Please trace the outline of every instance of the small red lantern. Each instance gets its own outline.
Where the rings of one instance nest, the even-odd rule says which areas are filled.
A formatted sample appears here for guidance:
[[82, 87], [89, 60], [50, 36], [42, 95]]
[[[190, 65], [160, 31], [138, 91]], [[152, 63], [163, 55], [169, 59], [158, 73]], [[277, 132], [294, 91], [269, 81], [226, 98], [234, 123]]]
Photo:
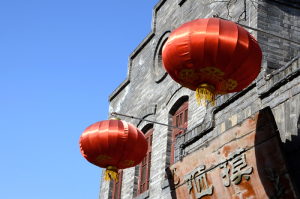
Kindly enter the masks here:
[[116, 181], [118, 181], [118, 169], [124, 169], [135, 166], [141, 162], [145, 156], [148, 149], [148, 145], [144, 135], [141, 131], [132, 125], [128, 123], [115, 118], [115, 119], [101, 121], [93, 124], [88, 127], [82, 134], [79, 141], [80, 150], [85, 159], [91, 163], [95, 165], [106, 169], [105, 176], [105, 180], [110, 180], [111, 178]]
[[186, 23], [173, 31], [169, 37], [163, 48], [162, 55], [164, 66], [171, 78], [183, 86], [195, 91], [198, 102], [200, 104], [201, 99], [210, 100], [214, 106], [215, 96], [240, 91], [248, 86], [258, 75], [261, 69], [262, 53], [260, 48], [255, 38], [242, 27], [233, 22], [215, 18], [208, 18], [206, 19], [197, 19]]

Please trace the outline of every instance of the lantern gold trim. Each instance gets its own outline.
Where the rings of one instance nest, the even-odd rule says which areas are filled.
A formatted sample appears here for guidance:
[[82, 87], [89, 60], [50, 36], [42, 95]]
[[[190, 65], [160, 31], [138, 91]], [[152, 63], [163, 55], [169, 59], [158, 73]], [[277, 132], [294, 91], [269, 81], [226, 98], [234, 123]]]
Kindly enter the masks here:
[[115, 166], [110, 166], [106, 167], [105, 177], [105, 181], [110, 181], [112, 179], [116, 182], [118, 182], [118, 168]]
[[[211, 102], [212, 106], [214, 106], [215, 102], [215, 94], [216, 94], [215, 90], [216, 90], [214, 86], [205, 83], [201, 83], [196, 90], [196, 96], [198, 103], [198, 105], [202, 105], [203, 103], [206, 108], [206, 100], [210, 102]], [[201, 101], [202, 100], [204, 101]]]

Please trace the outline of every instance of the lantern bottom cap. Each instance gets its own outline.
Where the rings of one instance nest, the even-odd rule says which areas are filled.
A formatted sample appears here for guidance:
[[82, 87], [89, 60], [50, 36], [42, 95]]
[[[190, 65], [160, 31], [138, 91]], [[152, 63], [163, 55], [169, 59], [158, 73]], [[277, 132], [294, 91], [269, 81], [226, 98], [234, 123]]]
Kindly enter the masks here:
[[110, 181], [112, 179], [116, 182], [118, 182], [118, 168], [115, 166], [110, 166], [106, 167], [105, 177], [105, 181]]
[[215, 100], [215, 90], [216, 90], [214, 86], [206, 83], [201, 83], [196, 90], [196, 96], [198, 103], [198, 105], [205, 106], [206, 108], [206, 100], [212, 103], [210, 104], [213, 106], [214, 106]]

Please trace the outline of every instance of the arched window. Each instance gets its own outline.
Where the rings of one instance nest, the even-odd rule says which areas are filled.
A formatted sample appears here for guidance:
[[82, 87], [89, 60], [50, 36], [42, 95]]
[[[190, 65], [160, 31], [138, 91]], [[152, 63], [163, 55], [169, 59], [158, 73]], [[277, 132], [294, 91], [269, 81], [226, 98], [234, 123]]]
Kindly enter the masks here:
[[138, 195], [139, 195], [148, 190], [149, 188], [150, 173], [151, 163], [152, 144], [153, 136], [153, 128], [150, 128], [145, 134], [146, 139], [148, 144], [148, 150], [146, 155], [142, 162], [140, 163], [139, 168], [139, 180], [138, 191]]
[[121, 194], [122, 180], [123, 170], [121, 169], [119, 170], [118, 171], [118, 176], [119, 174], [118, 182], [115, 182], [114, 180], [113, 193], [113, 197], [111, 198], [116, 199], [121, 199]]
[[[173, 126], [181, 127], [186, 129], [188, 124], [188, 100], [181, 105], [175, 113], [173, 117]], [[174, 162], [174, 157], [175, 141], [177, 136], [184, 134], [184, 131], [176, 128], [173, 128], [172, 133], [172, 138], [171, 155], [171, 164], [175, 163]]]

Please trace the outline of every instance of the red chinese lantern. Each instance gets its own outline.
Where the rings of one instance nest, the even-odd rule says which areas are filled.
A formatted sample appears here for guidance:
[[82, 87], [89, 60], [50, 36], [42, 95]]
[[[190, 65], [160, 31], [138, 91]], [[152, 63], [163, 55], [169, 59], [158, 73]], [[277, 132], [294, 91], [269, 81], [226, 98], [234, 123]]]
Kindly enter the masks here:
[[171, 78], [183, 86], [195, 91], [198, 103], [203, 99], [210, 101], [214, 104], [215, 96], [240, 91], [248, 86], [258, 75], [261, 69], [262, 53], [260, 48], [255, 38], [242, 27], [233, 22], [215, 18], [209, 18], [205, 19], [197, 19], [186, 23], [173, 31], [169, 37], [163, 48], [162, 55], [164, 66]]
[[111, 119], [97, 122], [89, 126], [82, 134], [79, 141], [80, 150], [85, 159], [91, 163], [95, 165], [106, 169], [105, 176], [105, 180], [110, 180], [111, 178], [116, 181], [118, 181], [118, 169], [124, 169], [135, 166], [141, 162], [145, 156], [148, 149], [148, 145], [144, 135], [141, 131], [132, 125], [126, 122], [116, 119]]

